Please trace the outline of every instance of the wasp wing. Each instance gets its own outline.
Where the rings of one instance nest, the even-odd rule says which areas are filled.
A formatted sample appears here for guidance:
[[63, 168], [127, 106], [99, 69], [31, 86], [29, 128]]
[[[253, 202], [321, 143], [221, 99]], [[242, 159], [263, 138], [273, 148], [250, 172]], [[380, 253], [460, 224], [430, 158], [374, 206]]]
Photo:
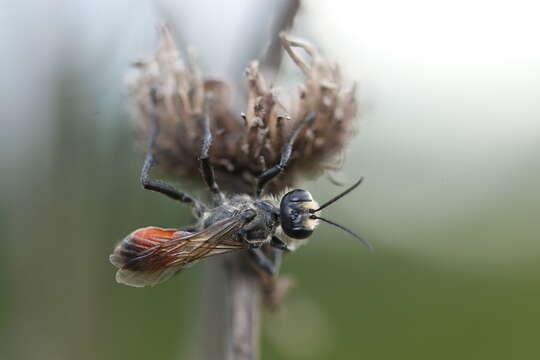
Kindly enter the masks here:
[[110, 258], [111, 263], [119, 269], [116, 274], [117, 282], [136, 287], [141, 287], [149, 285], [155, 285], [166, 280], [179, 271], [199, 260], [212, 256], [232, 251], [244, 249], [246, 245], [236, 239], [237, 233], [242, 225], [241, 217], [231, 217], [217, 223], [199, 232], [191, 232], [179, 229], [164, 229], [156, 227], [149, 227], [136, 230], [126, 237], [123, 241], [118, 244]]

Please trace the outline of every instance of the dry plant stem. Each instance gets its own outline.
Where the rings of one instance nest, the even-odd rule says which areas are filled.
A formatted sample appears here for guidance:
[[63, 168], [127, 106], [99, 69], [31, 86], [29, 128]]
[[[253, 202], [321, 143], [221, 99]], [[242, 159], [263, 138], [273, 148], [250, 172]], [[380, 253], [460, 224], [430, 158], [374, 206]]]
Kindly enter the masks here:
[[197, 325], [198, 328], [194, 338], [196, 342], [196, 346], [194, 349], [194, 356], [188, 358], [194, 358], [199, 360], [214, 359], [222, 359], [224, 355], [226, 326], [225, 325], [225, 305], [223, 301], [225, 290], [225, 276], [222, 262], [218, 259], [214, 259], [204, 264], [204, 275], [202, 291], [201, 291], [199, 315], [200, 321]]
[[262, 289], [259, 277], [253, 270], [245, 253], [224, 255], [221, 259], [216, 258], [206, 264], [204, 278], [204, 286], [201, 293], [201, 322], [196, 335], [197, 346], [195, 350], [195, 359], [255, 360], [259, 359], [260, 349], [259, 341], [260, 335], [260, 318]]
[[[278, 14], [271, 29], [271, 33], [269, 37], [271, 40], [266, 52], [260, 62], [262, 71], [277, 72], [281, 65], [283, 54], [279, 34], [281, 32], [291, 28], [300, 7], [300, 0], [286, 0], [277, 10]], [[264, 75], [272, 79], [274, 74], [266, 74]]]
[[246, 254], [236, 254], [238, 255], [232, 256], [225, 269], [225, 331], [226, 346], [224, 359], [229, 360], [254, 360], [259, 359], [260, 347], [259, 343], [260, 333], [261, 289], [260, 279], [248, 264], [248, 260]]

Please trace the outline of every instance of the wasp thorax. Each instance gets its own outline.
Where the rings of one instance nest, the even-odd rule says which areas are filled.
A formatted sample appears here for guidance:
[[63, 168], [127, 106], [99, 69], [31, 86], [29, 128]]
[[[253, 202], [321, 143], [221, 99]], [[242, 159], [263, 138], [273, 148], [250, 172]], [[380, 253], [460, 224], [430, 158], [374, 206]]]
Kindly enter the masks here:
[[285, 194], [281, 200], [280, 209], [281, 227], [287, 236], [297, 239], [303, 239], [309, 237], [313, 232], [317, 224], [318, 220], [313, 217], [314, 213], [314, 210], [318, 208], [318, 204], [313, 199], [309, 192], [301, 189], [296, 189]]

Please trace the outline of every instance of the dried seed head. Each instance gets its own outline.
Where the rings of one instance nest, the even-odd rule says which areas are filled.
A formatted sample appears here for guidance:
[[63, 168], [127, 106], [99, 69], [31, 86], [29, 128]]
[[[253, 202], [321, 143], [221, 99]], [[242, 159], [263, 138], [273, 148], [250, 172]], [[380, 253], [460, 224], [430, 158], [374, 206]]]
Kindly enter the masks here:
[[[275, 181], [270, 184], [268, 190], [272, 193], [277, 193], [294, 184], [299, 175], [312, 174], [331, 167], [331, 162], [342, 150], [353, 132], [353, 121], [356, 115], [355, 91], [354, 86], [346, 87], [337, 65], [326, 60], [309, 43], [280, 34], [282, 46], [292, 60], [304, 74], [305, 80], [299, 87], [299, 92], [286, 99], [288, 104], [292, 104], [288, 110], [278, 99], [277, 89], [267, 86], [256, 62], [251, 63], [246, 71], [247, 87], [247, 105], [243, 112], [231, 110], [230, 89], [225, 83], [215, 80], [203, 80], [192, 56], [187, 63], [182, 58], [168, 30], [164, 27], [161, 31], [161, 43], [154, 56], [137, 64], [130, 91], [135, 104], [136, 118], [142, 137], [147, 140], [151, 111], [157, 114], [160, 131], [155, 150], [158, 162], [169, 171], [178, 174], [188, 180], [199, 182], [198, 161], [202, 137], [201, 115], [207, 98], [213, 140], [210, 154], [220, 186], [226, 191], [252, 193], [258, 175], [279, 161], [281, 150], [295, 125], [311, 111], [315, 111], [317, 115], [315, 120], [299, 134], [290, 160], [284, 173]], [[294, 49], [303, 49], [311, 58], [305, 63]]]

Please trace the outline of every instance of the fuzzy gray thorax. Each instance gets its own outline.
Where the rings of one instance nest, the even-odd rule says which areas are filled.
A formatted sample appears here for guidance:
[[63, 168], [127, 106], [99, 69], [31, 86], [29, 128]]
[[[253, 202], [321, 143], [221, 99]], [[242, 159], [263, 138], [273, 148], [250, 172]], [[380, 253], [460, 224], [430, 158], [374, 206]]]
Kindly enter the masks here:
[[238, 240], [247, 242], [257, 247], [268, 241], [275, 233], [280, 224], [279, 209], [273, 200], [265, 199], [257, 199], [245, 194], [240, 195], [235, 195], [225, 200], [224, 203], [203, 213], [200, 223], [200, 229], [206, 228], [222, 220], [235, 216], [240, 216], [244, 224], [238, 234]]

